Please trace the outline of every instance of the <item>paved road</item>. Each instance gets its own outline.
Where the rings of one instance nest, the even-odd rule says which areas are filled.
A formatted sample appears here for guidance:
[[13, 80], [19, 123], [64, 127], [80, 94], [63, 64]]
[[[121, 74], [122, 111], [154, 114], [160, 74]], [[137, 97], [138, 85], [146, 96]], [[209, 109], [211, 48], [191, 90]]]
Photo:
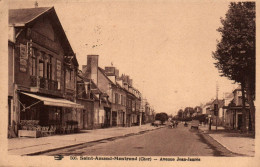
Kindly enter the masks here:
[[95, 155], [118, 156], [223, 156], [223, 153], [219, 152], [216, 148], [206, 141], [204, 137], [196, 130], [191, 130], [191, 129], [180, 124], [179, 127], [171, 129], [169, 128], [164, 128], [144, 133], [144, 134], [135, 135], [117, 139], [110, 141], [107, 140], [105, 141], [89, 143], [74, 147], [70, 148], [67, 148], [46, 153], [44, 155], [55, 155], [59, 154], [64, 155], [78, 155], [76, 156], [85, 155]]

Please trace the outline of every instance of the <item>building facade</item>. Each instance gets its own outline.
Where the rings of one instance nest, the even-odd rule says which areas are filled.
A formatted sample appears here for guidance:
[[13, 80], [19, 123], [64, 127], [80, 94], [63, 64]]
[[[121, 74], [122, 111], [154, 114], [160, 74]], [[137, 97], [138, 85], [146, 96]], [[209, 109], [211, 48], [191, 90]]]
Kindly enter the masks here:
[[57, 125], [65, 126], [67, 121], [76, 120], [78, 110], [84, 107], [76, 103], [76, 75], [78, 67], [78, 62], [58, 18], [54, 8], [49, 8], [14, 9], [9, 10], [9, 40], [8, 44], [9, 54], [8, 58], [9, 66], [8, 100], [9, 108], [9, 128], [17, 134], [20, 127], [21, 120], [35, 120], [40, 126]]
[[[225, 124], [224, 124], [226, 128], [231, 129], [235, 129], [240, 130], [242, 125], [242, 95], [241, 88], [240, 86], [234, 90], [233, 93], [233, 98], [229, 104], [225, 106], [225, 113], [224, 111], [225, 118], [224, 120]], [[248, 123], [250, 120], [249, 107], [248, 103], [245, 103], [245, 108], [247, 115], [247, 129], [248, 127]]]

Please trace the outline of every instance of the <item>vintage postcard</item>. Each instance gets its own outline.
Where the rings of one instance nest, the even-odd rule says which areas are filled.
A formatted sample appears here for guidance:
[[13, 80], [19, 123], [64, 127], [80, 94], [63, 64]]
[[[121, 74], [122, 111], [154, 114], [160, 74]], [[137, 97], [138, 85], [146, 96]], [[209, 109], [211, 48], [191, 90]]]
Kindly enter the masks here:
[[0, 0], [1, 8], [1, 71], [1, 153], [0, 166], [231, 166], [259, 166], [259, 136], [257, 94], [257, 52], [256, 45], [257, 2], [252, 1], [174, 0], [102, 0], [12, 0], [6, 1]]

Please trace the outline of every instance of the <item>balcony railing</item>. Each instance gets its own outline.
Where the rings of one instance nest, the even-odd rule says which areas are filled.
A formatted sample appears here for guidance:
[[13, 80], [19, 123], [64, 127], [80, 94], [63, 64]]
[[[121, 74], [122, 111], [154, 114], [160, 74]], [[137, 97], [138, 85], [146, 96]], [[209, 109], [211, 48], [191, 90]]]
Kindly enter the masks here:
[[42, 77], [36, 76], [31, 76], [30, 79], [31, 77], [31, 82], [30, 86], [32, 87], [41, 88], [47, 90], [53, 90], [51, 91], [55, 90], [54, 91], [58, 90], [58, 82], [56, 81], [50, 80]]

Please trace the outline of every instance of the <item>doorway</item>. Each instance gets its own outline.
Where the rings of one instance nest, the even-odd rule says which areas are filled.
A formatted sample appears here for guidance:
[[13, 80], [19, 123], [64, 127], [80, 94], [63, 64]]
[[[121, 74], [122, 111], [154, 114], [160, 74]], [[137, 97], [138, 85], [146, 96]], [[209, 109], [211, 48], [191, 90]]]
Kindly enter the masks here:
[[238, 130], [241, 130], [242, 122], [242, 114], [238, 114], [237, 127]]

